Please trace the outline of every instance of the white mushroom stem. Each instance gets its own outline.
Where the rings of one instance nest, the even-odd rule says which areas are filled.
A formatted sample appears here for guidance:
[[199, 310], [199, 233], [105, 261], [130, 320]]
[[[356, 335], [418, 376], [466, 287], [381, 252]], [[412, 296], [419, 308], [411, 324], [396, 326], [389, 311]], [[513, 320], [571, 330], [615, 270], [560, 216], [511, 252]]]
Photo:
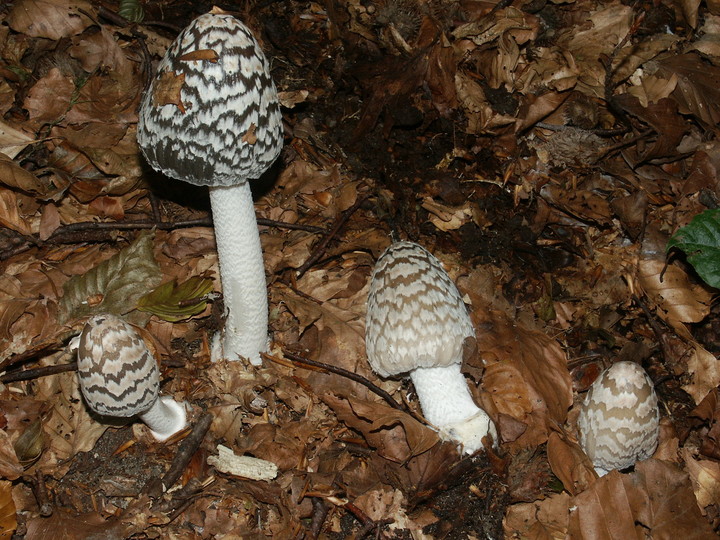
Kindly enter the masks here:
[[223, 340], [223, 357], [232, 360], [242, 357], [248, 358], [253, 365], [262, 365], [259, 353], [267, 350], [268, 303], [263, 258], [251, 190], [248, 181], [236, 186], [214, 187], [209, 188], [217, 247], [224, 303], [227, 316]]
[[442, 438], [446, 440], [451, 440], [461, 444], [465, 453], [471, 454], [483, 447], [482, 438], [488, 434], [492, 436], [495, 444], [497, 444], [497, 434], [494, 425], [487, 414], [475, 404], [468, 388], [467, 383], [458, 363], [446, 367], [418, 368], [409, 373], [416, 391], [424, 415], [428, 422], [437, 428]]
[[148, 410], [138, 416], [146, 424], [151, 431], [154, 438], [159, 441], [164, 441], [185, 427], [186, 423], [186, 410], [184, 404], [177, 402], [169, 396], [160, 396]]

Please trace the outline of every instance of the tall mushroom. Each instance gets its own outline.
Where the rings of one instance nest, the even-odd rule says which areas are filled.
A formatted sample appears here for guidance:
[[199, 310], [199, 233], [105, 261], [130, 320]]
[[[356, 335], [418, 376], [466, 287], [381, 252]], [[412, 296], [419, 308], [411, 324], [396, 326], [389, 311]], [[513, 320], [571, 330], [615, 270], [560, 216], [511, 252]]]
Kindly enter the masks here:
[[623, 469], [631, 466], [637, 461], [646, 459], [653, 454], [658, 444], [659, 426], [659, 411], [657, 398], [652, 381], [642, 367], [631, 361], [622, 361], [616, 363], [601, 373], [591, 386], [580, 409], [578, 420], [579, 438], [580, 444], [592, 462], [597, 473], [602, 476], [615, 469]]
[[151, 166], [169, 176], [197, 185], [209, 186], [223, 293], [227, 314], [223, 343], [224, 357], [234, 360], [243, 355], [256, 365], [261, 363], [259, 353], [267, 348], [268, 304], [263, 259], [249, 180], [259, 178], [276, 160], [282, 147], [283, 129], [276, 88], [269, 72], [267, 59], [250, 30], [237, 19], [215, 8], [211, 12], [197, 18], [179, 34], [158, 66], [157, 73], [140, 106], [137, 137], [139, 145]]
[[155, 439], [163, 441], [186, 426], [186, 413], [184, 405], [167, 396], [159, 396], [159, 374], [156, 362], [142, 338], [132, 326], [114, 315], [96, 315], [88, 320], [80, 336], [78, 348], [78, 374], [81, 391], [89, 408], [98, 414], [111, 417], [129, 418], [137, 415], [149, 427]]
[[496, 428], [487, 414], [474, 403], [461, 369], [466, 338], [474, 338], [473, 326], [460, 294], [438, 259], [418, 244], [404, 241], [392, 244], [378, 259], [372, 275], [368, 300], [366, 323], [366, 347], [369, 362], [374, 371], [385, 378], [408, 372], [416, 391], [424, 416], [438, 431], [442, 438], [457, 442], [468, 455], [482, 448], [482, 438], [489, 433], [497, 443]]

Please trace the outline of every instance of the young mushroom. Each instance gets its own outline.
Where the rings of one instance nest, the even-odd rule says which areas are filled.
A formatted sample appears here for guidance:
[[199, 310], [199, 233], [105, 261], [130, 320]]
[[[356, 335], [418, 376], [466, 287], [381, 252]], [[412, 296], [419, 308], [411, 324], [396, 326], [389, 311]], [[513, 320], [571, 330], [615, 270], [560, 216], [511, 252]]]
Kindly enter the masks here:
[[623, 469], [631, 466], [637, 461], [646, 459], [653, 454], [658, 444], [659, 424], [659, 414], [658, 403], [653, 384], [646, 372], [638, 364], [627, 361], [621, 361], [604, 370], [591, 386], [580, 409], [578, 420], [579, 438], [580, 444], [592, 462], [598, 475], [602, 476], [614, 469]]
[[495, 427], [488, 415], [475, 404], [461, 370], [465, 340], [474, 338], [473, 326], [459, 291], [437, 258], [416, 243], [402, 241], [391, 245], [378, 259], [371, 278], [366, 319], [366, 346], [369, 363], [375, 372], [384, 378], [408, 373], [413, 383], [425, 418], [436, 428], [443, 439], [455, 441], [465, 453], [471, 454], [483, 447], [482, 438], [489, 433], [497, 443]]
[[153, 436], [162, 442], [186, 426], [186, 407], [167, 396], [159, 397], [159, 371], [156, 362], [142, 338], [132, 326], [116, 316], [107, 314], [94, 316], [87, 321], [80, 336], [78, 348], [78, 373], [81, 391], [89, 408], [99, 415], [126, 418], [137, 415], [150, 429]]
[[137, 140], [147, 160], [153, 168], [171, 177], [196, 185], [209, 186], [224, 301], [227, 312], [222, 348], [224, 357], [235, 360], [242, 355], [258, 366], [261, 362], [259, 353], [267, 349], [268, 302], [262, 253], [249, 180], [259, 178], [275, 161], [283, 146], [283, 129], [276, 88], [269, 72], [267, 60], [251, 31], [237, 19], [215, 8], [211, 12], [197, 18], [179, 34], [160, 63], [156, 75], [142, 101], [139, 113]]

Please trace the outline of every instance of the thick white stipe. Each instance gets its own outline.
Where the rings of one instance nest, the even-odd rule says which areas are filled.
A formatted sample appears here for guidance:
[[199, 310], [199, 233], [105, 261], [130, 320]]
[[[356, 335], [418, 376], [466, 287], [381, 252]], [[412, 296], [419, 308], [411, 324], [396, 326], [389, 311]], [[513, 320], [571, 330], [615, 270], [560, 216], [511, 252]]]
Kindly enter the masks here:
[[139, 415], [140, 419], [147, 425], [155, 439], [162, 442], [181, 430], [186, 426], [186, 414], [185, 404], [177, 402], [169, 396], [160, 396], [153, 404], [150, 409]]
[[438, 429], [439, 433], [444, 440], [452, 440], [461, 445], [465, 453], [471, 454], [483, 447], [481, 439], [489, 433], [497, 444], [497, 435], [494, 425], [487, 414], [475, 404], [468, 388], [466, 378], [461, 374], [460, 364], [453, 364], [447, 367], [431, 368], [418, 368], [410, 372], [410, 377], [414, 385], [425, 418]]
[[219, 262], [221, 281], [227, 318], [223, 338], [222, 356], [235, 361], [240, 357], [248, 358], [255, 366], [262, 363], [259, 353], [267, 350], [268, 303], [264, 265], [253, 201], [249, 183], [245, 182], [237, 186], [211, 187], [209, 191], [213, 217]]

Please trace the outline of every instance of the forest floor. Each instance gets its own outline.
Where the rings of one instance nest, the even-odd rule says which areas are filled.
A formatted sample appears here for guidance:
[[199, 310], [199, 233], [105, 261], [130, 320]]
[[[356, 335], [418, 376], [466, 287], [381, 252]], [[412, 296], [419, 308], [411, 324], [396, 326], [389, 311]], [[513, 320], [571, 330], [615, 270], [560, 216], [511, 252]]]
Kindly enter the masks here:
[[[270, 301], [271, 347], [261, 366], [209, 359], [211, 338], [224, 322], [220, 290], [208, 192], [152, 172], [136, 143], [137, 110], [146, 82], [177, 32], [213, 4], [183, 1], [16, 0], [0, 6], [0, 521], [1, 538], [540, 538], [711, 538], [720, 528], [720, 369], [716, 291], [704, 284], [681, 252], [665, 253], [671, 234], [720, 201], [720, 1], [578, 1], [366, 0], [218, 2], [253, 29], [267, 54], [283, 107], [285, 146], [276, 166], [254, 186]], [[374, 262], [391, 241], [391, 235], [423, 244], [442, 261], [464, 297], [476, 329], [477, 353], [463, 365], [474, 398], [498, 425], [500, 447], [464, 456], [425, 424], [410, 381], [377, 377], [366, 362], [364, 330], [368, 285]], [[108, 425], [89, 413], [78, 388], [69, 342], [91, 313], [117, 313], [144, 330], [161, 366], [162, 392], [189, 404], [191, 425], [177, 436], [159, 444], [142, 424]], [[654, 381], [662, 413], [659, 447], [652, 458], [598, 479], [576, 440], [577, 405], [602, 369], [621, 359], [639, 362]], [[253, 480], [228, 473], [215, 459], [219, 446], [276, 464], [279, 472], [272, 480]], [[401, 407], [393, 409], [379, 390], [389, 393]], [[119, 13], [144, 19], [125, 24]]]

